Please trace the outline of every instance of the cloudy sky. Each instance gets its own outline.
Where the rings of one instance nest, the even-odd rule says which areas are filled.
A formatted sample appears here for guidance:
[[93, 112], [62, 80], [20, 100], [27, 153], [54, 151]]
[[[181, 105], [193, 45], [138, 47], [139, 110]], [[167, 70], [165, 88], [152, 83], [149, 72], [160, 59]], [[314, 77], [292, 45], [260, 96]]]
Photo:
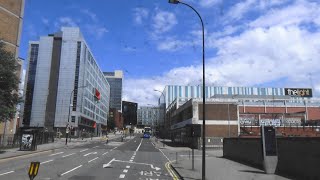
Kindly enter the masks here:
[[[181, 4], [176, 5], [168, 4], [167, 0], [117, 0], [113, 1], [89, 0], [27, 0], [25, 10], [20, 56], [26, 59], [28, 41], [37, 40], [41, 36], [58, 31], [61, 26], [79, 26], [95, 57], [103, 71], [123, 70], [125, 75], [124, 86], [124, 99], [142, 104], [156, 104], [160, 94], [153, 89], [162, 90], [165, 85], [201, 85], [202, 71], [201, 26], [198, 18], [192, 10]], [[292, 87], [303, 87], [314, 88], [314, 95], [320, 97], [320, 1], [316, 0], [231, 0], [184, 0], [196, 8], [202, 16], [205, 26], [206, 60], [206, 80], [209, 85], [224, 86]]]

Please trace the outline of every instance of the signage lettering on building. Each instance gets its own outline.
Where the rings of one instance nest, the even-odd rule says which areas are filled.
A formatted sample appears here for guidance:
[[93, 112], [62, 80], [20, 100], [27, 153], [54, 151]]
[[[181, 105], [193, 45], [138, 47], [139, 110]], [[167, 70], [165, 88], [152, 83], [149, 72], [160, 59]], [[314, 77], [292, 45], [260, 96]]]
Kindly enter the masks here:
[[300, 97], [312, 97], [312, 89], [308, 89], [302, 88], [304, 89], [296, 88], [285, 88], [285, 95]]

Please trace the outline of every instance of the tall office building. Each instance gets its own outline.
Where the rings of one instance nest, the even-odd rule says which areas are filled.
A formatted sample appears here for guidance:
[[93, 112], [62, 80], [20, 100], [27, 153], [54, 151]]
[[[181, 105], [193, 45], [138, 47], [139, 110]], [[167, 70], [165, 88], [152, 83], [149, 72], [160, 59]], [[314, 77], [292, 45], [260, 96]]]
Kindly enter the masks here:
[[122, 104], [122, 110], [123, 122], [125, 128], [128, 125], [137, 125], [137, 110], [138, 104], [133, 102], [123, 101]]
[[121, 111], [122, 103], [122, 91], [123, 77], [123, 73], [121, 70], [117, 70], [113, 72], [104, 72], [104, 75], [108, 82], [110, 86], [110, 108], [113, 108], [119, 111]]
[[[15, 72], [19, 79], [21, 74], [22, 68], [22, 63], [23, 65], [22, 59], [18, 58], [19, 54], [20, 38], [21, 37], [22, 23], [24, 12], [24, 6], [25, 0], [0, 0], [0, 42], [4, 44], [4, 49], [12, 53], [16, 59], [16, 64], [17, 68], [16, 72]], [[0, 123], [0, 134], [14, 134], [19, 124], [18, 120], [20, 116], [19, 111], [20, 106], [17, 106], [17, 112], [13, 120], [9, 122], [5, 123]]]
[[138, 108], [137, 114], [138, 120], [137, 118], [138, 125], [145, 125], [155, 127], [157, 127], [159, 124], [161, 116], [161, 108], [159, 107], [142, 106]]
[[64, 133], [67, 125], [75, 126], [75, 131], [71, 132], [76, 134], [80, 131], [93, 132], [97, 135], [101, 134], [102, 130], [106, 129], [109, 110], [110, 87], [80, 31], [79, 28], [69, 28], [63, 27], [59, 32], [45, 36], [40, 37], [39, 41], [29, 43], [29, 55], [28, 59], [29, 63], [26, 80], [26, 91], [24, 112], [23, 125], [29, 127], [37, 127], [46, 128]]

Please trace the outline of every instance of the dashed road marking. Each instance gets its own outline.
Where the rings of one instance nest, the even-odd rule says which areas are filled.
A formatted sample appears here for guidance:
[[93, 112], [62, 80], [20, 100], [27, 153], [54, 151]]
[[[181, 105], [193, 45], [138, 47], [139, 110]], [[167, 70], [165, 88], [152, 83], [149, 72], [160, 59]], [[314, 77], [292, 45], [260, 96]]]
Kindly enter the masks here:
[[50, 155], [48, 156], [52, 156], [64, 153], [65, 152], [60, 152], [53, 154]]
[[98, 146], [94, 146], [96, 147], [92, 147], [95, 148], [100, 147]]
[[127, 169], [131, 167], [130, 166], [126, 166]]
[[79, 151], [82, 152], [89, 150], [90, 149], [85, 149], [83, 150]]
[[62, 176], [77, 169], [83, 166], [81, 165], [80, 165], [76, 167], [60, 175]]
[[67, 157], [75, 154], [76, 153], [72, 153], [67, 155], [61, 156], [63, 157]]
[[8, 172], [7, 172], [0, 174], [0, 176], [12, 173], [15, 171], [10, 171]]
[[133, 162], [133, 160], [130, 160], [130, 162]]
[[136, 153], [138, 151], [142, 143], [143, 139], [141, 139], [141, 141], [139, 145], [135, 151]]
[[106, 152], [101, 155], [104, 155], [108, 153], [109, 152]]
[[97, 157], [93, 159], [87, 162], [89, 163], [99, 158], [100, 157]]
[[87, 156], [91, 154], [97, 154], [97, 152], [91, 152], [86, 154], [83, 156]]
[[119, 178], [124, 178], [125, 176], [125, 174], [120, 174]]
[[124, 169], [123, 172], [126, 173], [129, 171], [126, 169]]
[[53, 159], [39, 163], [41, 164], [45, 164], [53, 161]]

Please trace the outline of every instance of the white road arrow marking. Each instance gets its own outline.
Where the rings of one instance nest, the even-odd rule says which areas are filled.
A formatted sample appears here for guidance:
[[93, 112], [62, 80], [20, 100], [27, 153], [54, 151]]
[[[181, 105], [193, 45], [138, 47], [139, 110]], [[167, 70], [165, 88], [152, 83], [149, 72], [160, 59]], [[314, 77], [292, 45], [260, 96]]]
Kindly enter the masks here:
[[114, 158], [107, 164], [103, 164], [103, 168], [109, 167], [113, 161], [118, 162], [128, 163], [133, 164], [137, 164], [150, 166], [151, 168], [156, 170], [157, 171], [162, 169], [158, 167], [154, 167], [153, 164], [143, 163], [134, 162], [130, 160], [131, 161], [125, 161], [117, 160]]

